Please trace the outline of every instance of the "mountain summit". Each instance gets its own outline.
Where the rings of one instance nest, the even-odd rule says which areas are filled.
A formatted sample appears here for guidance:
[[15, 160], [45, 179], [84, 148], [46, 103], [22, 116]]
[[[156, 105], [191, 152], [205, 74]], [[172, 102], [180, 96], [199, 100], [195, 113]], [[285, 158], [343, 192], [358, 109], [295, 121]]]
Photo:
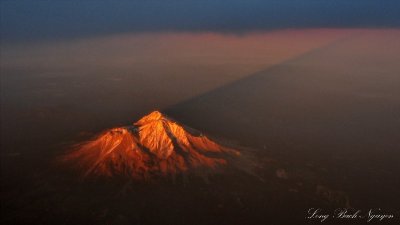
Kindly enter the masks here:
[[215, 171], [228, 165], [233, 160], [240, 158], [241, 155], [239, 151], [220, 145], [206, 137], [200, 132], [188, 127], [179, 124], [172, 119], [164, 115], [158, 111], [155, 111], [142, 118], [132, 125], [124, 127], [114, 128], [106, 131], [96, 137], [92, 140], [75, 146], [72, 151], [63, 157], [64, 161], [68, 162], [77, 167], [84, 177], [92, 176], [97, 177], [110, 177], [117, 176], [128, 177], [139, 180], [144, 180], [153, 178], [159, 176], [173, 176], [177, 174], [194, 173], [203, 174], [201, 173]]

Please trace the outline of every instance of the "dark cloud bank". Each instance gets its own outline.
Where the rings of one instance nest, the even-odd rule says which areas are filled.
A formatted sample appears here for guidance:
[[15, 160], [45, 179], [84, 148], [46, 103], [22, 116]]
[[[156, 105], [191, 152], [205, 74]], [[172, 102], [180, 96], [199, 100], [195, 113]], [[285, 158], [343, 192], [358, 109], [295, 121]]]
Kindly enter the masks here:
[[245, 1], [232, 0], [220, 1], [126, 1], [97, 0], [87, 1], [71, 0], [73, 1], [47, 0], [35, 1], [31, 0], [7, 1], [1, 0], [1, 37], [3, 41], [9, 41], [66, 38], [123, 32], [184, 31], [192, 32], [201, 31], [223, 32], [240, 34], [245, 32], [287, 28], [350, 27], [383, 27], [387, 28], [400, 27], [400, 1], [340, 0], [335, 1], [313, 0]]

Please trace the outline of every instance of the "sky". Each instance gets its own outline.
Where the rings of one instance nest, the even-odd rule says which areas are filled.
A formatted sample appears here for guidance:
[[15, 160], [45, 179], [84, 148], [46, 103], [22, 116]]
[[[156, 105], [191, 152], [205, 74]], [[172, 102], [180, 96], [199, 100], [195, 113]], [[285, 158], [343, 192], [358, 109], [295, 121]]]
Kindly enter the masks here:
[[67, 1], [61, 0], [1, 0], [1, 38], [3, 42], [13, 42], [37, 40], [63, 39], [123, 33], [154, 32], [215, 32], [239, 34], [253, 32], [292, 28], [400, 28], [400, 1], [396, 0], [337, 0], [333, 1], [323, 0], [282, 0], [276, 1], [270, 0], [250, 1], [228, 0], [176, 1], [150, 1], [74, 0]]

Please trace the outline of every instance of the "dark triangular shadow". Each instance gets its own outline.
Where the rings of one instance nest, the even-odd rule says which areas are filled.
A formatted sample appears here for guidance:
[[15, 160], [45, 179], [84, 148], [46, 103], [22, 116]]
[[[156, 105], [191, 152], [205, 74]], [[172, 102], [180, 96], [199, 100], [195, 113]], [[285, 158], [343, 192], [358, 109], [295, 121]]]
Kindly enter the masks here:
[[[353, 111], [362, 110], [363, 106], [359, 97], [349, 92], [340, 92], [343, 78], [349, 73], [358, 71], [358, 65], [353, 66], [348, 60], [358, 60], [350, 55], [346, 59], [342, 59], [340, 54], [346, 49], [352, 36], [348, 36], [335, 42], [284, 62], [231, 83], [163, 110], [167, 114], [197, 129], [208, 132], [213, 136], [218, 136], [238, 141], [242, 145], [280, 152], [307, 151], [312, 155], [316, 148], [320, 152], [331, 150], [337, 151], [342, 149], [337, 146], [346, 146], [351, 147], [350, 143], [365, 137], [361, 135], [363, 127], [358, 125], [369, 121], [367, 117], [356, 120], [351, 120], [355, 116]], [[354, 77], [354, 81], [361, 80], [362, 76]], [[345, 126], [350, 120], [354, 126]]]

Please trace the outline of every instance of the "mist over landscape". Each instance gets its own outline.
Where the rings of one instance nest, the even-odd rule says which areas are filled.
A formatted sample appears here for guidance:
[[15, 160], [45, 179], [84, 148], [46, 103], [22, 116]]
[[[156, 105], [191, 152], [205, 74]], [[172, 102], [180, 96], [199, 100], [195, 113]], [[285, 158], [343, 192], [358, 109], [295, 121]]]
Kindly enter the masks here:
[[[400, 18], [397, 13], [400, 6], [397, 1], [333, 1], [302, 1], [213, 1], [197, 2], [123, 1], [116, 3], [109, 1], [1, 1], [1, 211], [3, 224], [333, 224], [365, 224], [369, 218], [377, 224], [397, 224], [400, 217], [398, 204], [400, 143]], [[360, 210], [360, 216], [352, 219], [339, 218], [336, 209], [348, 209], [349, 214]], [[321, 209], [320, 213], [330, 214], [327, 218], [312, 216], [313, 209]], [[369, 210], [382, 216], [371, 219], [368, 215]], [[59, 161], [68, 155], [68, 164]]]

